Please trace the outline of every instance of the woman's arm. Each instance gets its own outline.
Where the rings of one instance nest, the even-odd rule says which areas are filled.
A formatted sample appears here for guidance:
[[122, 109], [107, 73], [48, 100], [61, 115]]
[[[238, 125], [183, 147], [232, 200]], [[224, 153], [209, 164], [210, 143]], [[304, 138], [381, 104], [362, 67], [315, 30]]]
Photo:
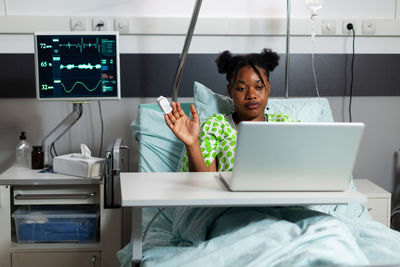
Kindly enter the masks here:
[[186, 147], [189, 163], [189, 170], [195, 172], [217, 172], [216, 162], [215, 160], [207, 167], [202, 154], [200, 147], [199, 139], [200, 127], [200, 120], [197, 112], [193, 104], [190, 107], [193, 118], [192, 120], [189, 119], [182, 109], [180, 103], [171, 102], [172, 112], [168, 114], [164, 115], [165, 120], [168, 126], [177, 137], [179, 139], [183, 142]]
[[212, 163], [207, 167], [206, 163], [205, 162], [200, 148], [200, 144], [197, 138], [197, 142], [196, 142], [191, 146], [186, 146], [189, 164], [189, 171], [196, 172], [216, 172], [217, 170], [217, 166], [215, 158]]

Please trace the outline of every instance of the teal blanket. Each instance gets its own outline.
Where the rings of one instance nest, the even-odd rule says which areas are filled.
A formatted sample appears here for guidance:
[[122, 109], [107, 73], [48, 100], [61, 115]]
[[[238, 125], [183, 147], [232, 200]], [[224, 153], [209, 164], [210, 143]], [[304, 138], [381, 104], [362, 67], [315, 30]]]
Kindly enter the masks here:
[[[154, 221], [143, 245], [143, 259], [142, 266], [202, 266], [328, 266], [400, 264], [400, 233], [392, 230], [379, 223], [372, 221], [364, 205], [358, 204], [298, 207], [220, 208], [168, 208]], [[131, 126], [139, 143], [140, 162], [139, 167], [140, 172], [175, 171], [181, 154], [182, 145], [169, 131], [157, 106], [148, 104], [140, 106], [138, 119]], [[328, 101], [324, 99], [283, 99], [270, 99], [269, 104], [271, 111], [289, 114], [292, 118], [304, 121], [333, 121]], [[224, 111], [214, 107], [222, 101], [219, 97], [203, 90], [198, 86], [195, 96], [196, 107], [204, 118], [210, 113], [219, 113]], [[123, 267], [131, 267], [132, 248], [130, 244], [117, 253]], [[145, 208], [143, 212], [143, 230], [157, 211], [155, 208]], [[226, 103], [226, 107], [232, 104]]]
[[[172, 215], [172, 221], [166, 217], [160, 217], [152, 227], [144, 243], [144, 255], [142, 266], [284, 266], [328, 266], [400, 264], [400, 233], [389, 229], [383, 225], [365, 218], [351, 218], [344, 216], [334, 216], [302, 207], [250, 207], [248, 208], [171, 208], [166, 212]], [[119, 258], [130, 267], [130, 248], [129, 244], [125, 249], [119, 252]]]

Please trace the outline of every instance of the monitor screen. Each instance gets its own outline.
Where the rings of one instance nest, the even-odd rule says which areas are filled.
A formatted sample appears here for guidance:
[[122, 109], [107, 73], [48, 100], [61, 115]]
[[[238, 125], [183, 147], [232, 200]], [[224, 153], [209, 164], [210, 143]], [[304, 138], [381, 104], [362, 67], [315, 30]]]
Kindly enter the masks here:
[[64, 33], [34, 33], [35, 45], [36, 94], [38, 100], [57, 100], [78, 101], [120, 99], [119, 51], [118, 48], [118, 32], [66, 32]]

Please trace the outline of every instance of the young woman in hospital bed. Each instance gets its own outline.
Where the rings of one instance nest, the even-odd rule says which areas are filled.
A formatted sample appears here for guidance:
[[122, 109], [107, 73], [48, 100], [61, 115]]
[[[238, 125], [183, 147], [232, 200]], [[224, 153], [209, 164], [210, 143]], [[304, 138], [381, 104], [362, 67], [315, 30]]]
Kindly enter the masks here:
[[166, 123], [176, 136], [184, 143], [188, 156], [183, 158], [183, 163], [182, 171], [208, 172], [225, 171], [231, 171], [234, 163], [235, 148], [237, 137], [237, 125], [242, 121], [289, 121], [289, 116], [280, 113], [272, 114], [265, 114], [269, 93], [270, 95], [271, 86], [269, 78], [270, 74], [279, 63], [279, 56], [270, 50], [265, 49], [259, 54], [252, 54], [244, 56], [232, 56], [229, 51], [223, 52], [217, 60], [218, 71], [221, 73], [226, 73], [227, 85], [227, 90], [234, 103], [235, 108], [235, 112], [228, 114], [215, 114], [200, 124], [200, 120], [194, 105], [190, 105], [193, 119], [191, 121], [183, 111], [179, 103], [172, 102], [172, 112], [164, 116]]
[[[364, 205], [357, 204], [334, 205], [298, 207], [200, 208], [170, 208], [165, 211], [169, 216], [160, 216], [159, 221], [153, 224], [144, 242], [143, 266], [324, 266], [400, 264], [400, 233], [392, 230], [379, 223], [372, 221]], [[181, 163], [183, 171], [231, 171], [233, 166], [238, 123], [242, 121], [292, 121], [286, 114], [264, 114], [271, 88], [270, 74], [278, 64], [279, 55], [265, 48], [261, 53], [242, 56], [233, 56], [226, 50], [216, 60], [219, 73], [226, 73], [228, 94], [233, 99], [235, 110], [232, 114], [215, 114], [201, 122], [194, 106], [191, 106], [192, 119], [188, 118], [181, 108], [180, 103], [172, 103], [173, 111], [165, 116], [165, 121], [174, 134], [184, 143], [187, 153]], [[124, 255], [121, 250], [120, 259]], [[281, 143], [286, 140], [276, 140]], [[126, 256], [128, 264], [130, 257]]]

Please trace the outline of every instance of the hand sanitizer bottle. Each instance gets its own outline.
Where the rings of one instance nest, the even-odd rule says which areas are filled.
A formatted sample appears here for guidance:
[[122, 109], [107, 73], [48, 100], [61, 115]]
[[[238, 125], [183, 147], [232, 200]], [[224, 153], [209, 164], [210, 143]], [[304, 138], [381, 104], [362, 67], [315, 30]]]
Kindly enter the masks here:
[[15, 166], [20, 167], [30, 168], [31, 164], [31, 147], [29, 143], [27, 142], [25, 132], [21, 132], [20, 139], [20, 140], [16, 148], [16, 161]]

